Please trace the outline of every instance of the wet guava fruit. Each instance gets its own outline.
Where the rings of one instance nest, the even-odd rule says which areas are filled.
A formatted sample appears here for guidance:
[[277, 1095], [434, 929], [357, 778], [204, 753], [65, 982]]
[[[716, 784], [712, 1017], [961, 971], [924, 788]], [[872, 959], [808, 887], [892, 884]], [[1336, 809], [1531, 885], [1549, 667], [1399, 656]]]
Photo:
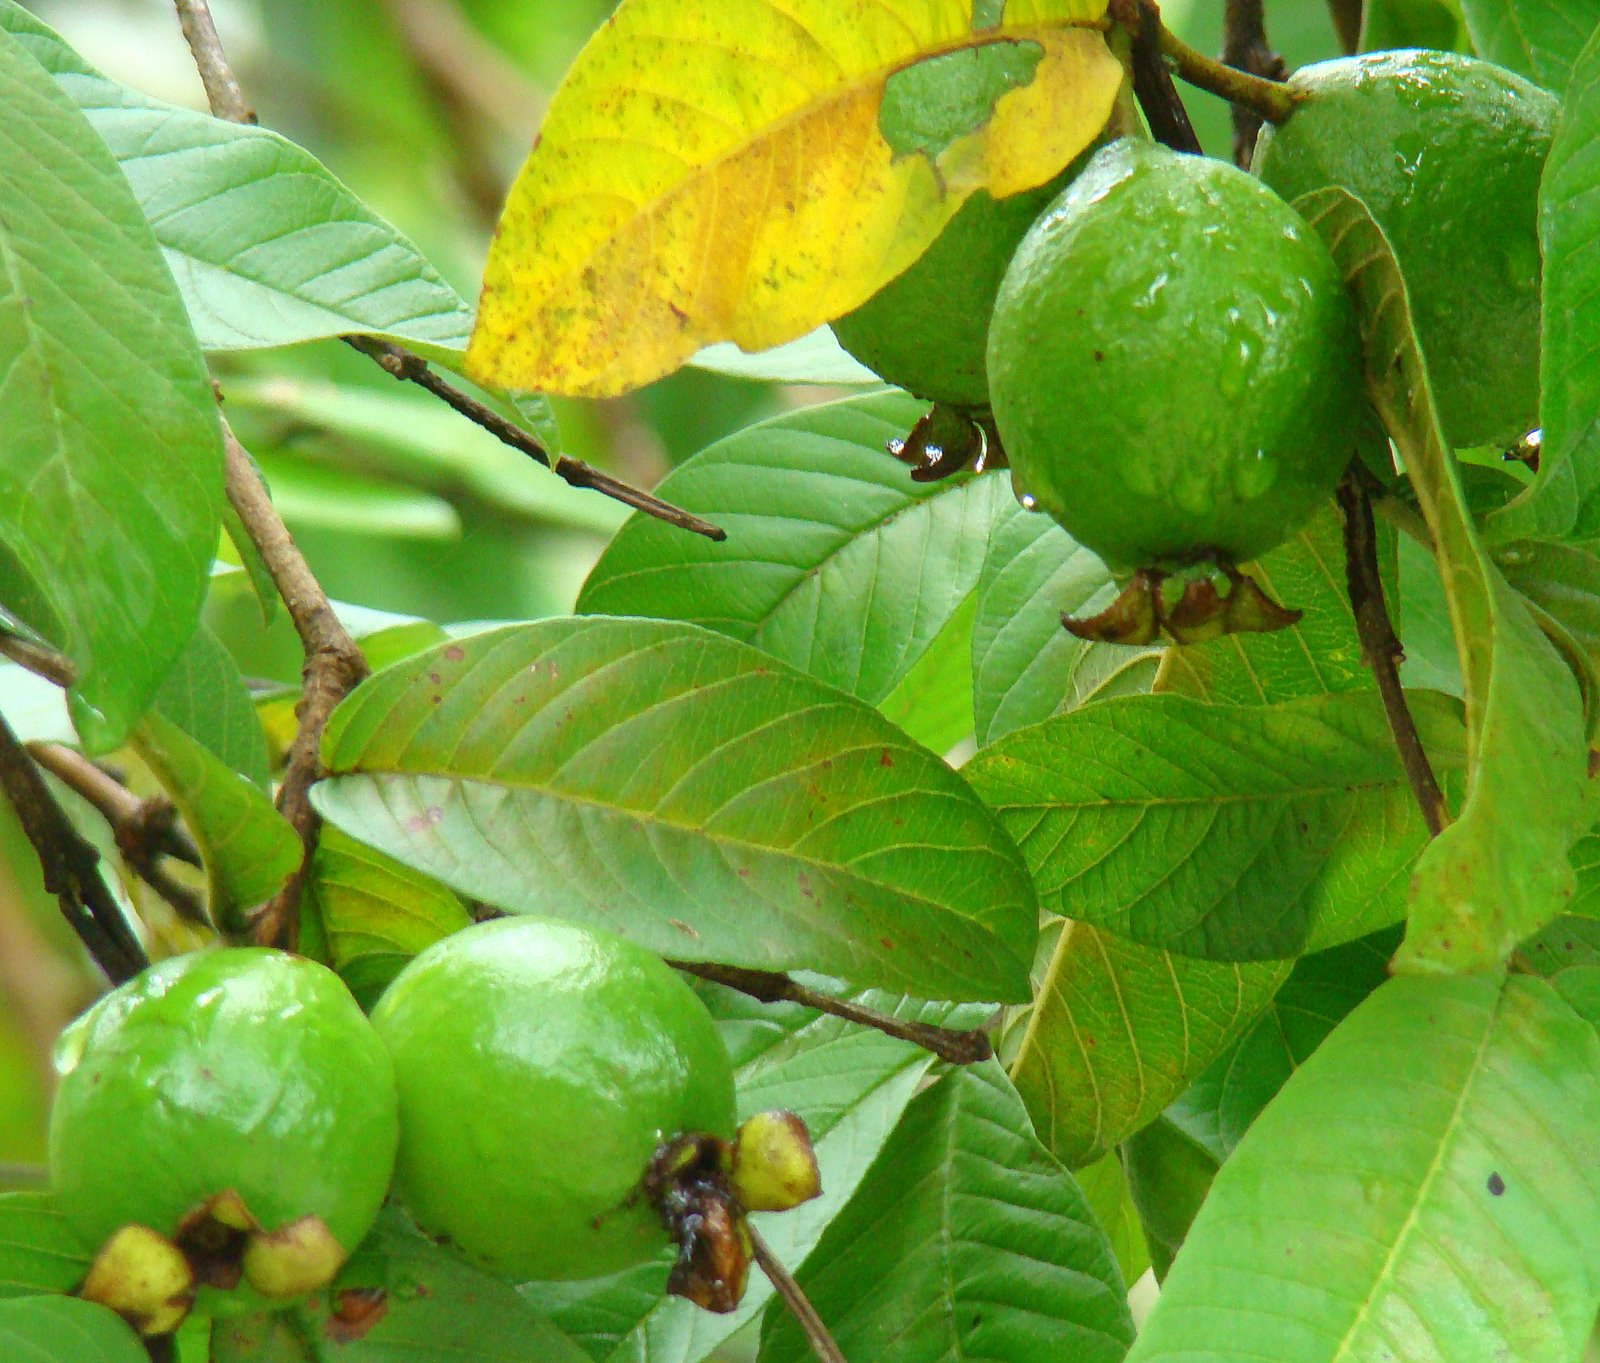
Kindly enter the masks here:
[[1079, 168], [1076, 162], [1063, 175], [1037, 189], [997, 200], [981, 189], [970, 197], [921, 258], [860, 306], [831, 324], [839, 342], [856, 358], [888, 382], [919, 397], [947, 406], [971, 410], [987, 409], [989, 401], [986, 352], [988, 326], [1000, 281], [1015, 249], [1040, 212]]
[[1356, 320], [1336, 267], [1316, 234], [1271, 189], [1229, 164], [1129, 139], [1105, 148], [1030, 229], [1003, 279], [990, 332], [989, 361], [994, 417], [1012, 465], [1014, 487], [1023, 504], [1047, 512], [1116, 571], [1252, 559], [1285, 539], [1327, 498], [1368, 428]]
[[1254, 171], [1286, 200], [1334, 184], [1360, 197], [1390, 240], [1403, 274], [1443, 427], [1454, 447], [1513, 443], [1537, 424], [1540, 323], [1540, 248], [1537, 231], [1537, 193], [1559, 106], [1554, 97], [1504, 68], [1456, 53], [1406, 49], [1318, 63], [1296, 71], [1292, 83], [1307, 96], [1283, 126], [1264, 129], [1255, 156]]
[[[338, 976], [313, 961], [268, 949], [242, 948], [195, 953], [161, 962], [100, 1000], [61, 1035], [55, 1057], [60, 1080], [50, 1119], [49, 1156], [53, 1187], [68, 1222], [89, 1248], [107, 1252], [96, 1268], [124, 1284], [104, 1289], [129, 1316], [141, 1313], [131, 1293], [145, 1280], [171, 1282], [171, 1241], [187, 1256], [198, 1288], [234, 1289], [254, 1300], [290, 1298], [328, 1282], [370, 1229], [388, 1189], [398, 1135], [393, 1068], [386, 1050]], [[129, 1225], [146, 1228], [148, 1245], [117, 1234]]]
[[460, 931], [424, 951], [401, 972], [374, 1008], [372, 1024], [393, 1055], [402, 1116], [396, 1190], [424, 1229], [449, 1239], [469, 1258], [510, 1278], [573, 1279], [604, 1275], [646, 1261], [670, 1242], [659, 1213], [642, 1191], [654, 1157], [673, 1137], [696, 1132], [725, 1142], [735, 1131], [732, 1067], [712, 1019], [691, 989], [662, 960], [620, 938], [573, 924], [511, 916]]

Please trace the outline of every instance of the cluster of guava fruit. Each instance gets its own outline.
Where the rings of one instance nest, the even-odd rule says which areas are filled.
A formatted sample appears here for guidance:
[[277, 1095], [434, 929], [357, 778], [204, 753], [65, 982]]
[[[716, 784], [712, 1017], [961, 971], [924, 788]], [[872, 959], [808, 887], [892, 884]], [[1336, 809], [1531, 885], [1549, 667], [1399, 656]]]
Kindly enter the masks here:
[[806, 1127], [790, 1113], [763, 1113], [736, 1125], [732, 1066], [704, 1003], [662, 960], [619, 938], [568, 923], [505, 917], [439, 941], [401, 971], [367, 1019], [335, 973], [306, 958], [268, 949], [226, 948], [166, 960], [104, 997], [61, 1035], [49, 1148], [52, 1188], [60, 1210], [93, 1259], [78, 1296], [111, 1308], [148, 1336], [171, 1332], [191, 1311], [214, 1316], [269, 1309], [328, 1285], [372, 1227], [391, 1188], [422, 1228], [484, 1268], [517, 1280], [599, 1277], [646, 1261], [673, 1243], [679, 1252], [667, 1289], [721, 1312], [738, 1305], [752, 1254], [746, 1213], [790, 1208], [820, 1191]]
[[[1291, 205], [1298, 196], [1335, 185], [1359, 198], [1388, 239], [1404, 277], [1443, 432], [1453, 447], [1514, 443], [1536, 425], [1540, 322], [1537, 190], [1558, 107], [1555, 98], [1497, 65], [1450, 52], [1396, 51], [1320, 63], [1292, 78], [1301, 99], [1285, 122], [1263, 133], [1251, 172], [1128, 137], [1099, 148], [1040, 212], [1037, 196], [972, 200], [916, 265], [834, 326], [841, 343], [888, 381], [938, 405], [926, 429], [948, 432], [961, 416], [1001, 441], [1020, 501], [1048, 514], [1134, 586], [1102, 619], [1066, 624], [1087, 637], [1144, 643], [1163, 630], [1181, 642], [1293, 622], [1236, 567], [1274, 548], [1308, 520], [1358, 454], [1387, 466], [1391, 457], [1366, 395], [1358, 326], [1347, 291], [1325, 245]], [[945, 474], [955, 462], [916, 448]]]

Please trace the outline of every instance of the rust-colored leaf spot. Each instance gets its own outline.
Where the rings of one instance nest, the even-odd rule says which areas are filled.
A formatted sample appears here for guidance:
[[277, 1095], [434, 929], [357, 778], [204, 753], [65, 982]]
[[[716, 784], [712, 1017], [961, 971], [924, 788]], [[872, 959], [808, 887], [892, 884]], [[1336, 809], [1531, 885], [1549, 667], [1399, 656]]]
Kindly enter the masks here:
[[891, 752], [887, 749], [883, 749], [880, 755], [879, 762], [880, 767], [887, 768], [892, 768], [894, 764], [893, 758]]
[[378, 1288], [363, 1288], [342, 1290], [334, 1297], [332, 1313], [324, 1326], [324, 1333], [333, 1343], [346, 1344], [361, 1340], [386, 1314], [388, 1304], [386, 1291]]
[[452, 644], [446, 648], [443, 655], [447, 660], [454, 662], [460, 662], [465, 656], [465, 650], [459, 645]]

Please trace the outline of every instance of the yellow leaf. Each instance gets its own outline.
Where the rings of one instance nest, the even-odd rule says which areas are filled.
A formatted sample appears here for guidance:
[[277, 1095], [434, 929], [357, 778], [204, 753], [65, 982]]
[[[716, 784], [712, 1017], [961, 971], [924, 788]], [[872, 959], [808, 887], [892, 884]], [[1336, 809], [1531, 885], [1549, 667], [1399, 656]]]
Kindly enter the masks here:
[[[1106, 0], [1010, 0], [1000, 24], [973, 32], [973, 0], [625, 0], [569, 71], [504, 209], [489, 260], [467, 367], [472, 376], [489, 384], [584, 396], [615, 395], [669, 373], [703, 345], [727, 339], [755, 351], [792, 339], [858, 305], [917, 258], [977, 187], [1002, 196], [1044, 184], [1088, 144], [1108, 118], [1122, 72], [1097, 28]], [[965, 48], [1022, 43], [1038, 48], [1031, 82], [999, 93], [976, 126], [937, 148], [895, 153], [878, 125], [885, 86], [896, 73]]]

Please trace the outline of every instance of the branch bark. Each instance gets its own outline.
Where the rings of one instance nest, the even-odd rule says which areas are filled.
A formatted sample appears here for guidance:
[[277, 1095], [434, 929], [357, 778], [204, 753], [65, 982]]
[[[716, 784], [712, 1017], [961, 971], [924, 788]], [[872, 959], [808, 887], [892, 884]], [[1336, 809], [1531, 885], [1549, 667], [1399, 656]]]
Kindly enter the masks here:
[[1199, 154], [1202, 149], [1161, 49], [1160, 36], [1164, 31], [1154, 0], [1112, 0], [1109, 12], [1112, 23], [1128, 33], [1130, 44], [1130, 64], [1134, 93], [1156, 140], [1178, 152]]
[[667, 963], [679, 970], [735, 990], [766, 1003], [793, 1002], [918, 1045], [950, 1063], [961, 1065], [980, 1063], [993, 1055], [992, 1045], [987, 1034], [980, 1030], [957, 1030], [924, 1023], [906, 1021], [812, 989], [797, 982], [785, 974], [708, 963], [671, 960]]
[[846, 1363], [844, 1356], [819, 1315], [792, 1276], [753, 1226], [747, 1226], [756, 1262], [801, 1327], [819, 1363]]
[[1184, 43], [1162, 24], [1159, 30], [1160, 49], [1174, 65], [1181, 78], [1234, 104], [1254, 111], [1266, 121], [1282, 123], [1291, 115], [1301, 98], [1300, 92], [1289, 85], [1236, 70], [1207, 56]]
[[[1224, 18], [1223, 64], [1235, 70], [1278, 83], [1286, 79], [1288, 72], [1284, 59], [1272, 49], [1266, 37], [1264, 0], [1226, 0]], [[1249, 169], [1263, 118], [1259, 110], [1234, 103], [1231, 107], [1233, 134], [1233, 152], [1235, 163], [1242, 168]]]
[[1373, 672], [1399, 756], [1430, 835], [1435, 836], [1450, 822], [1447, 806], [1419, 736], [1396, 670], [1404, 654], [1387, 612], [1377, 555], [1377, 544], [1371, 504], [1358, 473], [1352, 468], [1338, 485], [1337, 496], [1345, 521], [1344, 533], [1348, 592], [1366, 663]]
[[1328, 8], [1336, 34], [1345, 55], [1353, 55], [1359, 50], [1364, 19], [1364, 0], [1328, 0]]

